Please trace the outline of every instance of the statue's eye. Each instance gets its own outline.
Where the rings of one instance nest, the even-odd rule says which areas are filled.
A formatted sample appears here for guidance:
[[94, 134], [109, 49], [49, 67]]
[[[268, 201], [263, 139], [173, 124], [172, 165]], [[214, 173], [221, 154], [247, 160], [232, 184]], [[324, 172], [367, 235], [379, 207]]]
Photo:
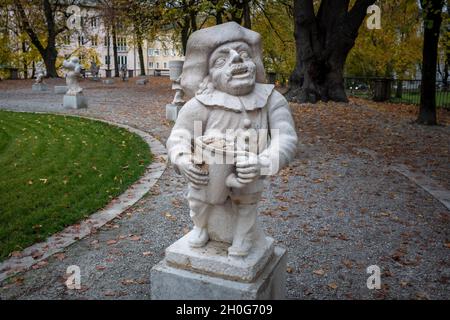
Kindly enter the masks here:
[[225, 64], [226, 60], [224, 57], [220, 57], [216, 59], [214, 65], [216, 67], [221, 67]]
[[240, 54], [241, 58], [246, 59], [250, 58], [250, 57], [247, 51], [241, 51]]

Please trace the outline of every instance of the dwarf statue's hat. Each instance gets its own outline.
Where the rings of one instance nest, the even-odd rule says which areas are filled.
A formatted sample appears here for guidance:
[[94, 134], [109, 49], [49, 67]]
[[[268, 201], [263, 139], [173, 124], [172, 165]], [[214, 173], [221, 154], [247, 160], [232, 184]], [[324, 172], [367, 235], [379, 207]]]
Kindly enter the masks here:
[[234, 22], [226, 23], [199, 30], [191, 34], [188, 40], [187, 45], [184, 65], [181, 77], [181, 85], [185, 93], [190, 96], [194, 96], [202, 82], [209, 73], [209, 57], [215, 49], [225, 43], [237, 41], [242, 41], [248, 44], [252, 51], [252, 58], [256, 65], [256, 82], [261, 83], [265, 83], [265, 73], [262, 59], [261, 38], [260, 34], [251, 30], [245, 28]]

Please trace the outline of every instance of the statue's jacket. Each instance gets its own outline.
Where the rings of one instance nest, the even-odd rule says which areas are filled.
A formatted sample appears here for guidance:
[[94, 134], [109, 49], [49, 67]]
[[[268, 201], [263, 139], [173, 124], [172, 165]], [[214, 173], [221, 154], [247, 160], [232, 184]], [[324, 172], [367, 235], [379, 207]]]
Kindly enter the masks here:
[[[194, 126], [201, 124], [201, 135], [209, 135], [218, 132], [225, 134], [227, 130], [244, 130], [246, 119], [250, 120], [252, 129], [256, 129], [257, 132], [265, 132], [266, 137], [258, 137], [258, 157], [262, 162], [270, 163], [272, 170], [271, 174], [275, 174], [282, 168], [289, 163], [295, 154], [297, 143], [297, 137], [293, 119], [287, 102], [283, 95], [274, 89], [274, 85], [256, 83], [255, 88], [250, 94], [243, 96], [235, 96], [216, 90], [198, 94], [187, 102], [181, 109], [175, 124], [168, 139], [167, 144], [169, 158], [178, 173], [177, 164], [190, 158], [193, 148], [193, 142], [196, 137]], [[239, 190], [244, 193], [262, 193], [263, 185], [262, 180], [250, 184], [247, 190]], [[277, 139], [273, 139], [276, 134]]]

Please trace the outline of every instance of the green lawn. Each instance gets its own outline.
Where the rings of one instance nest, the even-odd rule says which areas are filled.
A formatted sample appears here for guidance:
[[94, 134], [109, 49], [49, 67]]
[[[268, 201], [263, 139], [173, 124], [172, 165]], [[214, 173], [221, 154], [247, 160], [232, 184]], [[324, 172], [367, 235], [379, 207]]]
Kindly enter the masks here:
[[88, 216], [105, 205], [121, 193], [141, 176], [152, 157], [147, 144], [138, 136], [126, 130], [103, 123], [74, 117], [42, 114], [19, 113], [0, 111], [0, 261], [13, 251], [22, 249]]

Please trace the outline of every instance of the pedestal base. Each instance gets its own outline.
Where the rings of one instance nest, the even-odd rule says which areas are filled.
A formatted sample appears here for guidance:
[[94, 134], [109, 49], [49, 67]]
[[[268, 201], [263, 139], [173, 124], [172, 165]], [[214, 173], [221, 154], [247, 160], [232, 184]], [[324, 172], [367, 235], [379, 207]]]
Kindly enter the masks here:
[[143, 85], [147, 84], [148, 80], [146, 79], [138, 79], [137, 81], [136, 79], [136, 84], [139, 85]]
[[47, 91], [48, 89], [47, 85], [43, 83], [36, 83], [32, 85], [32, 91], [34, 92]]
[[114, 82], [114, 80], [112, 79], [105, 79], [107, 80], [102, 80], [102, 83], [105, 84], [113, 84]]
[[84, 95], [80, 94], [76, 94], [78, 95], [64, 95], [63, 102], [64, 109], [65, 108], [78, 109], [83, 108], [87, 108], [87, 99]]
[[67, 86], [54, 86], [54, 93], [57, 94], [65, 94], [67, 92], [68, 88]]
[[285, 299], [286, 266], [287, 260], [286, 250], [279, 247], [275, 247], [273, 257], [265, 267], [262, 272], [254, 281], [249, 283], [224, 279], [220, 277], [202, 274], [188, 270], [175, 268], [167, 264], [165, 259], [151, 269], [151, 298], [157, 300], [254, 300]]
[[172, 104], [167, 104], [166, 107], [166, 118], [167, 120], [176, 121], [178, 114], [182, 106], [180, 106]]

